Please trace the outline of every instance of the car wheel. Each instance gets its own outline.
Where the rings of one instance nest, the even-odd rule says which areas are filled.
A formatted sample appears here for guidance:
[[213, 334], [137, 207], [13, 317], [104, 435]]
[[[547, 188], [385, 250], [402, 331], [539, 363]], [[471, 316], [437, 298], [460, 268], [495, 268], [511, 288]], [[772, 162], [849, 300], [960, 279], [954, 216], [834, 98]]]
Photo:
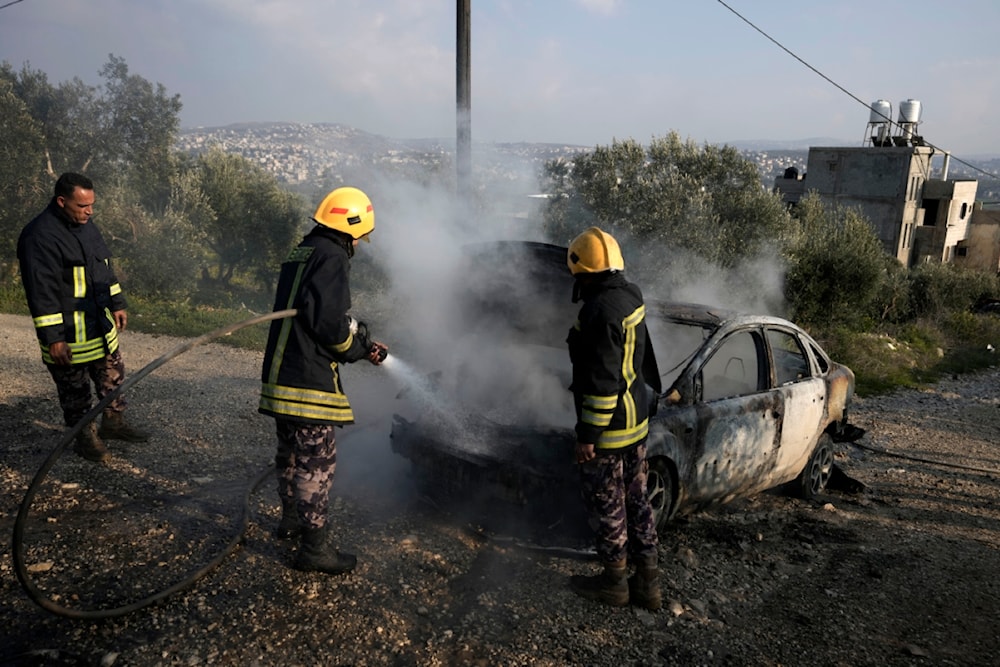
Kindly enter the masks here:
[[811, 499], [824, 491], [831, 477], [833, 469], [833, 448], [831, 436], [824, 432], [820, 437], [814, 450], [807, 464], [793, 483], [792, 491], [799, 497], [806, 499]]
[[675, 497], [674, 480], [669, 463], [662, 458], [648, 460], [647, 487], [647, 497], [650, 503], [656, 528], [658, 532], [665, 526], [671, 514]]

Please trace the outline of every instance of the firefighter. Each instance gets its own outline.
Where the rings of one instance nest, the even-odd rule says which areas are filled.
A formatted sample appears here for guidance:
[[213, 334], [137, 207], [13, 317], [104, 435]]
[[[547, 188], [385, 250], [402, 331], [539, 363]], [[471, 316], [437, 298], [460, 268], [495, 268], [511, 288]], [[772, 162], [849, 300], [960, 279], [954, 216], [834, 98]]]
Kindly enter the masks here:
[[[68, 172], [58, 178], [54, 188], [54, 195], [46, 209], [25, 226], [18, 239], [17, 253], [22, 281], [44, 362], [56, 385], [65, 425], [74, 426], [92, 407], [92, 381], [99, 401], [124, 382], [125, 368], [119, 345], [118, 333], [127, 327], [126, 300], [111, 265], [111, 253], [100, 231], [91, 219], [95, 198], [93, 182], [84, 175]], [[137, 442], [147, 441], [148, 435], [125, 422], [126, 399], [120, 393], [104, 408], [100, 430], [92, 422], [77, 434], [74, 449], [79, 456], [98, 463], [110, 460], [110, 453], [102, 439], [116, 439]]]
[[366, 325], [356, 321], [347, 313], [351, 307], [349, 280], [350, 261], [360, 240], [368, 241], [375, 224], [372, 202], [364, 192], [350, 186], [332, 190], [320, 203], [313, 217], [315, 225], [283, 263], [277, 284], [274, 310], [296, 309], [296, 316], [272, 321], [264, 357], [259, 412], [275, 418], [277, 438], [276, 475], [283, 516], [274, 533], [281, 540], [300, 536], [300, 547], [294, 563], [296, 569], [334, 574], [349, 573], [356, 565], [356, 556], [336, 550], [329, 535], [328, 503], [336, 462], [335, 428], [353, 423], [354, 417], [339, 376], [339, 365], [365, 359], [378, 366], [385, 359], [388, 347], [370, 338]]
[[[575, 278], [573, 302], [584, 302], [567, 339], [572, 367], [572, 390], [577, 417], [575, 455], [581, 479], [581, 490], [603, 571], [593, 576], [574, 575], [569, 582], [574, 593], [613, 606], [632, 604], [656, 611], [661, 605], [657, 563], [658, 545], [652, 510], [646, 493], [647, 465], [645, 458], [649, 411], [646, 382], [658, 392], [659, 376], [646, 333], [644, 300], [639, 288], [625, 279], [623, 256], [614, 237], [594, 226], [578, 236], [568, 247], [567, 264]], [[629, 560], [635, 564], [635, 574], [626, 580], [626, 570]]]

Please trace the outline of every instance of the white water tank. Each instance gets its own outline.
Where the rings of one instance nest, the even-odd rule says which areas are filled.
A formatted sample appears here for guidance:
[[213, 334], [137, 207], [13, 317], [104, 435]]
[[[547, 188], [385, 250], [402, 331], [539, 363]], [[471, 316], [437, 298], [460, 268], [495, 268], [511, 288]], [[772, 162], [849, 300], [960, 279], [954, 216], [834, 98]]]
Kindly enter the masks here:
[[921, 109], [921, 105], [920, 101], [912, 99], [908, 99], [900, 102], [899, 107], [899, 124], [918, 124], [920, 121]]
[[870, 111], [871, 109], [869, 123], [882, 123], [891, 122], [892, 107], [888, 100], [880, 99], [871, 104]]

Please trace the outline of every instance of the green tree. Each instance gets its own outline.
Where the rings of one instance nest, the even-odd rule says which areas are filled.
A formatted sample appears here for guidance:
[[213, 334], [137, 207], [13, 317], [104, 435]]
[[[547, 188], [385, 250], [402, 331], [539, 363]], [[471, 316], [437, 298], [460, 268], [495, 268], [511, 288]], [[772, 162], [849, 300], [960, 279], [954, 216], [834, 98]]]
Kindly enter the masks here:
[[791, 220], [778, 196], [763, 189], [757, 167], [732, 147], [700, 146], [671, 132], [667, 137], [653, 139], [647, 149], [631, 138], [575, 155], [571, 163], [556, 160], [547, 163], [543, 176], [551, 198], [545, 214], [547, 236], [561, 241], [596, 223], [633, 239], [640, 248], [654, 249], [662, 255], [663, 249], [689, 252], [718, 266], [731, 268], [767, 249], [779, 249], [791, 228]]
[[130, 75], [125, 60], [110, 53], [108, 63], [100, 70], [104, 81], [103, 95], [98, 106], [99, 117], [98, 135], [103, 167], [112, 168], [121, 165], [126, 166], [127, 182], [136, 192], [141, 193], [145, 207], [155, 211], [164, 211], [171, 193], [170, 180], [174, 172], [174, 146], [179, 128], [179, 116], [182, 106], [179, 95], [169, 96], [162, 84], [154, 85], [140, 76]]
[[152, 208], [165, 205], [170, 193], [169, 180], [173, 172], [172, 156], [179, 125], [180, 99], [178, 95], [168, 96], [162, 85], [154, 85], [141, 77], [129, 74], [125, 60], [111, 55], [100, 73], [105, 82], [101, 87], [89, 86], [77, 78], [55, 85], [49, 83], [47, 75], [26, 65], [17, 73], [5, 61], [0, 68], [0, 79], [10, 81], [14, 95], [20, 99], [41, 132], [45, 168], [52, 181], [63, 171], [75, 171], [87, 174], [98, 184], [120, 179], [136, 187]]
[[212, 265], [203, 266], [203, 279], [223, 288], [231, 286], [234, 277], [241, 274], [270, 288], [278, 266], [298, 237], [303, 223], [307, 219], [305, 205], [301, 197], [282, 189], [273, 176], [245, 158], [214, 149], [200, 156], [197, 163], [201, 188], [213, 213], [206, 221], [205, 238], [213, 257]]
[[199, 269], [207, 259], [204, 230], [213, 214], [200, 188], [197, 172], [190, 169], [173, 178], [171, 194], [164, 212], [154, 214], [148, 210], [127, 185], [117, 184], [101, 189], [98, 210], [105, 236], [115, 255], [120, 277], [127, 286], [129, 292], [149, 297], [183, 299], [190, 297], [195, 291]]
[[16, 251], [16, 242], [21, 229], [45, 204], [51, 195], [51, 185], [44, 173], [43, 150], [43, 137], [40, 125], [32, 118], [26, 105], [15, 93], [13, 83], [6, 70], [0, 70], [0, 198], [5, 204], [0, 210], [0, 280], [10, 280], [17, 274]]
[[824, 326], [837, 323], [858, 329], [868, 327], [878, 311], [877, 298], [895, 260], [887, 255], [868, 220], [856, 210], [838, 206], [826, 207], [816, 193], [810, 193], [801, 199], [796, 209], [798, 231], [787, 247], [788, 267], [785, 283], [785, 294], [792, 308], [793, 317], [801, 323]]

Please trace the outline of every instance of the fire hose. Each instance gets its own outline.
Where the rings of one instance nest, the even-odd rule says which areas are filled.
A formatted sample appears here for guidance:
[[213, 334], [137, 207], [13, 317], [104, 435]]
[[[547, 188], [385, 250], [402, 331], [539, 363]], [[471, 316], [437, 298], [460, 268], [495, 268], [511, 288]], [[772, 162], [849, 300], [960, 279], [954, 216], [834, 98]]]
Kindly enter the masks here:
[[249, 504], [251, 495], [272, 472], [273, 466], [268, 466], [256, 477], [244, 496], [239, 530], [222, 551], [201, 568], [166, 588], [144, 598], [119, 607], [94, 610], [81, 610], [68, 608], [55, 602], [44, 594], [31, 580], [25, 561], [23, 538], [28, 511], [40, 486], [69, 443], [102, 412], [104, 408], [120, 394], [172, 359], [199, 345], [256, 324], [294, 316], [297, 310], [289, 309], [257, 316], [215, 330], [193, 339], [164, 354], [130, 376], [118, 387], [106, 395], [65, 434], [39, 469], [24, 495], [14, 525], [12, 548], [14, 567], [18, 579], [28, 596], [41, 607], [55, 614], [76, 619], [102, 619], [120, 616], [141, 609], [190, 586], [217, 567], [242, 542], [249, 520]]

